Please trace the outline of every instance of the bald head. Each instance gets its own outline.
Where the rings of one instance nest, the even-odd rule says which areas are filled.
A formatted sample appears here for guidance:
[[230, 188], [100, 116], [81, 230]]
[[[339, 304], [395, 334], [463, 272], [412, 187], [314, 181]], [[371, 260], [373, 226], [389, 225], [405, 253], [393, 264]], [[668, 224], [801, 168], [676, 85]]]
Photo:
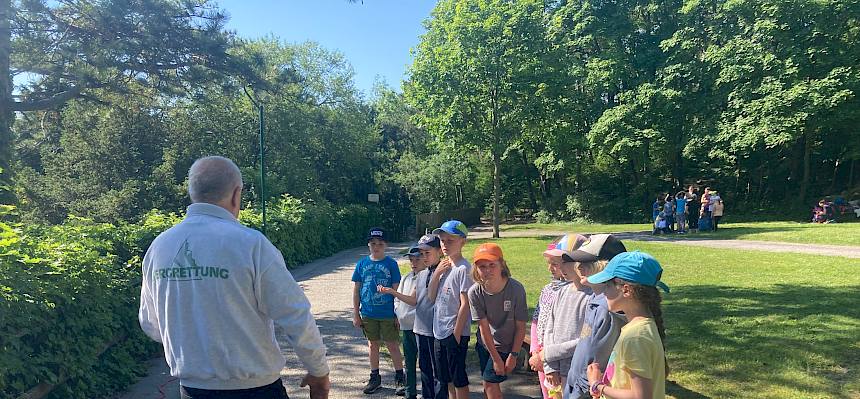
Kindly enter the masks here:
[[237, 187], [242, 188], [241, 172], [234, 162], [227, 158], [219, 156], [208, 156], [196, 160], [188, 171], [188, 192], [193, 203], [207, 203], [218, 204], [230, 198]]

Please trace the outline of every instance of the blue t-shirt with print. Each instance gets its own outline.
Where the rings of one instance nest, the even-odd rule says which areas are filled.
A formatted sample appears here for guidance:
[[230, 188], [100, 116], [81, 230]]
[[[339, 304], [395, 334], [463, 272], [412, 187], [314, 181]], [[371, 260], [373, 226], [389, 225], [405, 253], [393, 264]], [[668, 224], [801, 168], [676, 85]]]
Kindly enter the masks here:
[[378, 293], [377, 286], [393, 287], [394, 284], [398, 284], [401, 278], [400, 272], [396, 261], [387, 256], [380, 260], [373, 260], [367, 256], [358, 261], [352, 278], [353, 282], [361, 283], [360, 298], [360, 314], [365, 317], [379, 319], [388, 319], [395, 318], [394, 305], [394, 297], [389, 294]]

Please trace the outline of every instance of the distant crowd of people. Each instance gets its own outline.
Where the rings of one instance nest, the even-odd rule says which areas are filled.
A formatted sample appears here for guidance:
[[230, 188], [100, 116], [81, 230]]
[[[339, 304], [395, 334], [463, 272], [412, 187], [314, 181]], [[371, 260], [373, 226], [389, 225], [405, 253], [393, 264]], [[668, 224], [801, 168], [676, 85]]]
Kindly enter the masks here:
[[682, 234], [690, 232], [717, 230], [719, 223], [724, 211], [724, 203], [718, 192], [706, 186], [700, 196], [697, 186], [691, 185], [687, 191], [679, 191], [674, 196], [670, 193], [664, 193], [657, 195], [656, 199], [652, 206], [653, 234], [669, 234], [673, 233]]
[[839, 196], [832, 200], [829, 197], [821, 199], [812, 211], [812, 223], [833, 223], [839, 218], [848, 215], [852, 215], [856, 218], [860, 218], [860, 199], [848, 201], [843, 196]]

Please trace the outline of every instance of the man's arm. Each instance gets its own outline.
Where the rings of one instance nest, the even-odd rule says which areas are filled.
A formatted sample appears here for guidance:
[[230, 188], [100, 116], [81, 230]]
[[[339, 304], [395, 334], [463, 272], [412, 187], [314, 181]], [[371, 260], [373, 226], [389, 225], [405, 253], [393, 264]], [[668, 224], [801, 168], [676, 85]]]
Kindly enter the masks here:
[[143, 268], [143, 279], [141, 285], [141, 289], [139, 313], [139, 324], [146, 335], [157, 342], [162, 342], [159, 325], [156, 312], [156, 308], [152, 294], [152, 281], [151, 274], [147, 273], [148, 269], [146, 265], [148, 256], [145, 256]]
[[255, 279], [257, 301], [261, 312], [273, 320], [275, 324], [281, 328], [288, 343], [294, 350], [310, 376], [323, 377], [328, 375], [329, 369], [326, 360], [326, 349], [311, 311], [311, 306], [303, 291], [288, 271], [281, 255], [271, 244], [267, 243], [273, 253], [265, 254], [263, 258], [267, 259], [270, 263], [260, 268]]

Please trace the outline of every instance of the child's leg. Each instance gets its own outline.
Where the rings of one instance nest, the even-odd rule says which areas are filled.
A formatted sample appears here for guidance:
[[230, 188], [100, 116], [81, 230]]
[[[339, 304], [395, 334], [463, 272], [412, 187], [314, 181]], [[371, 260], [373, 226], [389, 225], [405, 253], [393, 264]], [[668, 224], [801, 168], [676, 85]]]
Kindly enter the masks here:
[[418, 350], [418, 360], [421, 373], [422, 393], [422, 398], [433, 399], [435, 394], [436, 378], [434, 374], [435, 344], [435, 337], [416, 334]]
[[487, 399], [502, 399], [502, 393], [500, 388], [500, 384], [483, 381], [483, 386], [485, 395]]
[[417, 397], [416, 380], [416, 364], [418, 351], [416, 341], [416, 337], [412, 331], [406, 330], [402, 330], [403, 346], [403, 350], [406, 374], [406, 385], [405, 396], [407, 399]]
[[368, 341], [369, 351], [369, 358], [370, 366], [371, 370], [379, 370], [379, 351], [380, 347], [379, 341]]
[[454, 340], [454, 349], [451, 379], [456, 392], [456, 399], [469, 399], [469, 387], [468, 376], [466, 370], [466, 357], [468, 349], [468, 345], [470, 338], [469, 336], [462, 336], [458, 345]]
[[396, 341], [386, 341], [386, 346], [391, 356], [395, 371], [396, 370], [403, 370], [403, 358], [400, 349], [400, 342]]

